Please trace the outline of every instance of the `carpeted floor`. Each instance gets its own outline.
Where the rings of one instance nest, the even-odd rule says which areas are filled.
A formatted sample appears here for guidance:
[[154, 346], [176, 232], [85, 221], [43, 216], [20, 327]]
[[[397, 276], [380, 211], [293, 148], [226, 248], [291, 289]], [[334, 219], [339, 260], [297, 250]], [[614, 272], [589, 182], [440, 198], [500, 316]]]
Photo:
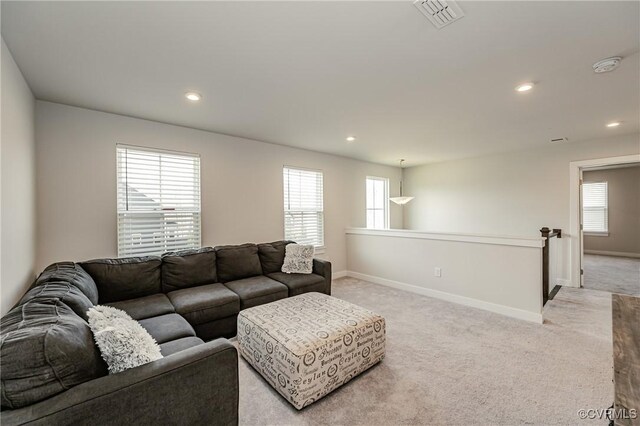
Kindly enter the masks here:
[[640, 295], [640, 258], [630, 258], [585, 254], [583, 267], [584, 271], [584, 288], [632, 295]]
[[[535, 324], [350, 278], [334, 280], [333, 295], [371, 309], [387, 318], [387, 356], [384, 361], [307, 408], [297, 411], [268, 385], [244, 360], [240, 358], [240, 424], [247, 425], [401, 425], [572, 424], [581, 423], [576, 412], [582, 408], [608, 408], [613, 401], [610, 293], [563, 287], [544, 309], [545, 325]], [[593, 424], [607, 424], [600, 420]]]

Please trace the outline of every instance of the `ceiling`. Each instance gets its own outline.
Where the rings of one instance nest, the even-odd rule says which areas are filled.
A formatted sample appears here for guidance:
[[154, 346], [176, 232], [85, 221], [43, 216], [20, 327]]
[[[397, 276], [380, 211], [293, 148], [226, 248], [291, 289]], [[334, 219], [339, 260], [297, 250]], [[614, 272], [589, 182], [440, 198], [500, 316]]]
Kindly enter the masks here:
[[[2, 34], [36, 98], [387, 164], [406, 158], [407, 166], [542, 146], [551, 138], [568, 137], [571, 142], [640, 131], [640, 2], [595, 2], [458, 2], [467, 16], [438, 31], [409, 1], [377, 2], [1, 2]], [[595, 61], [614, 55], [624, 56], [620, 69], [597, 76], [590, 67]], [[516, 93], [513, 87], [528, 80], [537, 83], [530, 93]], [[189, 89], [203, 94], [203, 100], [192, 104], [183, 97]], [[615, 119], [624, 123], [613, 130], [604, 125]], [[349, 134], [358, 137], [352, 144], [344, 140]]]

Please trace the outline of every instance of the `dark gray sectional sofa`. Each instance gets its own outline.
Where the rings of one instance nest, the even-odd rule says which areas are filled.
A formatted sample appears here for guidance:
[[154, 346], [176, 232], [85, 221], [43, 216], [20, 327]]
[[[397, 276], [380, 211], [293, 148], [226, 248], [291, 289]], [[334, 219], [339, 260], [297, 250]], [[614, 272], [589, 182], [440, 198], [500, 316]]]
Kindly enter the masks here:
[[[236, 348], [224, 338], [236, 335], [236, 319], [240, 310], [307, 292], [331, 293], [331, 263], [314, 258], [313, 274], [287, 274], [280, 272], [288, 240], [270, 243], [225, 246], [165, 254], [161, 257], [143, 257], [56, 263], [46, 268], [19, 302], [1, 321], [0, 330], [1, 421], [3, 425], [28, 424], [238, 424], [238, 377]], [[164, 359], [109, 376], [87, 323], [87, 310], [95, 304], [105, 304], [124, 310], [141, 324], [159, 343]]]

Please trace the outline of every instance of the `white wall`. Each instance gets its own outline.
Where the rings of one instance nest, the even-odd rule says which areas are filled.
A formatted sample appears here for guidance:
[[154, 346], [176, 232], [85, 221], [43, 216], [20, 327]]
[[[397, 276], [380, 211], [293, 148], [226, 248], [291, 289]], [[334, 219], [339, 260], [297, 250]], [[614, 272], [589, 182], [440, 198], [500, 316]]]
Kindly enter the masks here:
[[1, 132], [0, 155], [0, 223], [0, 315], [4, 315], [32, 282], [35, 272], [36, 225], [35, 168], [35, 141], [34, 132], [35, 100], [33, 95], [3, 40], [1, 46]]
[[456, 232], [524, 236], [539, 236], [539, 229], [544, 226], [563, 229], [558, 264], [558, 275], [564, 280], [570, 278], [570, 245], [576, 238], [569, 233], [569, 162], [579, 160], [634, 154], [640, 153], [640, 136], [636, 134], [605, 139], [563, 144], [549, 145], [540, 149], [452, 161], [404, 169], [405, 194], [417, 197], [404, 210], [404, 229], [423, 230], [437, 232]]
[[[475, 307], [534, 322], [542, 322], [542, 266], [542, 239], [518, 240], [479, 236], [436, 234], [426, 234], [409, 231], [379, 231], [354, 229], [347, 232], [348, 275], [380, 284]], [[437, 267], [441, 269], [441, 277], [435, 277], [433, 271]]]
[[[326, 258], [332, 261], [334, 272], [346, 270], [345, 227], [365, 225], [365, 179], [368, 174], [390, 178], [390, 187], [397, 190], [401, 173], [399, 168], [378, 165], [329, 155], [176, 126], [46, 102], [38, 101], [36, 108], [38, 231], [39, 239], [37, 265], [39, 270], [52, 262], [116, 256], [116, 143], [200, 153], [201, 157], [202, 197], [202, 245], [213, 245], [271, 241], [283, 238], [283, 205], [282, 166], [288, 165], [319, 169], [324, 171], [325, 233]], [[391, 210], [392, 227], [402, 227], [402, 212], [397, 206]]]

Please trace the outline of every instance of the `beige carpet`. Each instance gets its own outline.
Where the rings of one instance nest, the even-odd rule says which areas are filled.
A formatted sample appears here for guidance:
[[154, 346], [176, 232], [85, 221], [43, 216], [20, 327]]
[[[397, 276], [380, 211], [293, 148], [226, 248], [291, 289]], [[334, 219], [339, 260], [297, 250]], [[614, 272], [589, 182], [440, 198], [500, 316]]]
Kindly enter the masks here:
[[[314, 404], [300, 411], [296, 410], [269, 386], [244, 360], [240, 358], [240, 425], [400, 425], [575, 424], [580, 423], [576, 410], [583, 408], [607, 408], [613, 400], [610, 293], [564, 287], [545, 309], [545, 325], [539, 325], [350, 278], [334, 281], [334, 296], [359, 304], [385, 316], [387, 321], [387, 356], [384, 361]], [[592, 424], [607, 424], [601, 420]]]
[[630, 258], [585, 254], [583, 267], [584, 271], [584, 288], [632, 295], [640, 295], [640, 258]]

